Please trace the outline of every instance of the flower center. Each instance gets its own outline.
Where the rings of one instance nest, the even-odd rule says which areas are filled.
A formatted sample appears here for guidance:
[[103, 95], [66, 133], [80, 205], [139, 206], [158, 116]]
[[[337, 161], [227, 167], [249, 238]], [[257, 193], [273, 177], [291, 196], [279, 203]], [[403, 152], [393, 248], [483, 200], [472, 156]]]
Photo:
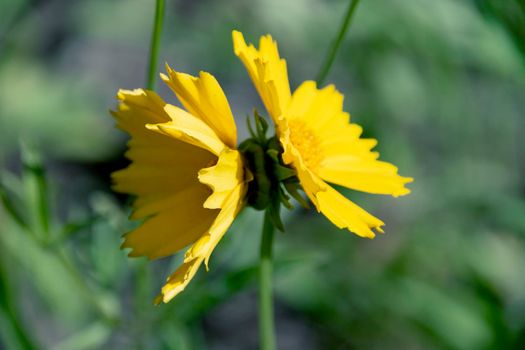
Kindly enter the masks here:
[[299, 120], [289, 120], [290, 139], [295, 148], [297, 149], [306, 165], [310, 170], [315, 171], [317, 170], [321, 162], [323, 155], [319, 140], [312, 129], [305, 125], [305, 123]]

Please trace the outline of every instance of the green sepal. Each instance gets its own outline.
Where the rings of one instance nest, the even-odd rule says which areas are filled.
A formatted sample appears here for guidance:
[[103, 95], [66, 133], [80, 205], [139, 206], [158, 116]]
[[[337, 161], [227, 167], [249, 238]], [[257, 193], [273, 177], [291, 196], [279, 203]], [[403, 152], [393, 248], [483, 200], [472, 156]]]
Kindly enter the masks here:
[[266, 133], [269, 127], [267, 121], [254, 109], [252, 121], [249, 117], [247, 123], [251, 138], [240, 144], [239, 149], [245, 159], [248, 167], [255, 178], [248, 185], [247, 201], [249, 205], [258, 210], [265, 209], [269, 211], [272, 223], [281, 231], [285, 230], [280, 216], [280, 204], [291, 210], [294, 207], [290, 201], [291, 197], [298, 201], [303, 208], [309, 208], [308, 202], [298, 193], [299, 182], [297, 178], [297, 172], [283, 163], [282, 158], [283, 149], [278, 138], [275, 136], [267, 138]]
[[299, 183], [296, 181], [285, 181], [283, 183], [286, 190], [302, 207], [306, 209], [310, 209], [310, 205], [309, 204], [299, 192], [298, 190], [299, 188]]
[[274, 161], [273, 166], [273, 170], [274, 174], [279, 181], [282, 181], [296, 176], [296, 171], [290, 168], [280, 164], [279, 153], [279, 151], [274, 149], [270, 149], [266, 151], [266, 154]]
[[239, 145], [239, 150], [244, 156], [253, 175], [254, 179], [249, 183], [248, 192], [248, 204], [258, 210], [265, 209], [269, 204], [271, 197], [272, 182], [267, 175], [264, 149], [261, 145], [251, 139], [248, 139]]
[[266, 120], [261, 116], [260, 115], [256, 109], [254, 109], [253, 113], [256, 126], [257, 136], [258, 136], [260, 141], [262, 142], [266, 142], [266, 133], [269, 127], [269, 126]]
[[246, 123], [250, 136], [254, 139], [258, 139], [257, 135], [252, 125], [251, 119], [249, 115], [247, 115], [246, 119]]
[[279, 185], [278, 189], [278, 193], [280, 201], [287, 209], [293, 209], [293, 205], [290, 202], [290, 197], [286, 194], [281, 185]]
[[267, 209], [272, 223], [279, 231], [284, 232], [284, 227], [280, 214], [280, 206], [281, 202], [279, 198], [275, 197], [276, 198], [272, 198], [271, 202], [268, 208]]
[[248, 116], [246, 121], [249, 132], [252, 138], [258, 141], [261, 145], [265, 145], [267, 142], [266, 135], [269, 125], [265, 119], [261, 116], [255, 108], [253, 114], [253, 119], [255, 122], [255, 129], [252, 123], [252, 119]]

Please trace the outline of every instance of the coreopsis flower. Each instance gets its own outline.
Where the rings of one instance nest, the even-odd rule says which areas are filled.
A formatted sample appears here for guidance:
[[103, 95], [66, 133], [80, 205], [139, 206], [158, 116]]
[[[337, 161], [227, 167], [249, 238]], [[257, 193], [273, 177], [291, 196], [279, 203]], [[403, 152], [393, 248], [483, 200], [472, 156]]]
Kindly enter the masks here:
[[399, 196], [407, 194], [411, 191], [404, 186], [413, 179], [398, 175], [395, 165], [378, 160], [379, 153], [372, 151], [376, 144], [376, 140], [360, 138], [362, 131], [360, 126], [350, 123], [350, 115], [343, 111], [343, 96], [332, 84], [320, 90], [313, 81], [305, 81], [291, 94], [287, 72], [286, 61], [280, 57], [276, 42], [268, 35], [261, 37], [259, 48], [246, 44], [242, 33], [233, 31], [234, 52], [244, 64], [269, 114], [275, 123], [278, 137], [283, 148], [282, 161], [297, 171], [297, 177], [304, 191], [317, 209], [339, 228], [345, 228], [363, 237], [375, 237], [374, 230], [382, 232], [383, 222], [349, 200], [332, 187], [328, 182], [356, 190], [372, 193]]
[[169, 74], [160, 76], [175, 93], [186, 110], [164, 102], [155, 92], [139, 89], [130, 91], [122, 90], [118, 91], [119, 108], [113, 113], [119, 128], [130, 134], [129, 148], [126, 155], [132, 162], [127, 168], [113, 173], [115, 191], [136, 195], [131, 218], [144, 221], [138, 228], [126, 235], [123, 245], [132, 249], [130, 256], [146, 256], [152, 260], [173, 254], [189, 245], [182, 264], [168, 279], [155, 302], [167, 302], [184, 289], [192, 279], [203, 262], [207, 265], [212, 252], [245, 203], [246, 183], [247, 174], [240, 154], [236, 147], [237, 140], [236, 127], [227, 99], [215, 78], [210, 74], [201, 72], [199, 78], [176, 72], [167, 67]]

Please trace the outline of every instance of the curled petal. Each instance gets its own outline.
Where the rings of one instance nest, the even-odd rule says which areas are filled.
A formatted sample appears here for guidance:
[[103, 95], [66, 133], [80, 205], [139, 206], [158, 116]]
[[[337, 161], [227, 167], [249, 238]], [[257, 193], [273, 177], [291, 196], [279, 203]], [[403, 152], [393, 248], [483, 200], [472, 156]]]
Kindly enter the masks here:
[[234, 46], [234, 52], [238, 56], [245, 66], [251, 79], [259, 94], [270, 116], [276, 121], [289, 103], [291, 96], [287, 70], [286, 61], [279, 56], [277, 45], [270, 35], [266, 35], [261, 37], [258, 50], [252, 44], [247, 45], [241, 32], [233, 30], [232, 34]]
[[166, 83], [175, 93], [188, 112], [197, 117], [207, 124], [219, 137], [225, 144], [231, 148], [235, 148], [237, 141], [237, 134], [235, 122], [227, 99], [222, 89], [214, 76], [206, 72], [200, 72], [199, 77], [195, 77], [188, 74], [177, 72], [167, 66], [168, 76], [161, 74], [162, 78]]
[[213, 130], [204, 122], [183, 110], [175, 106], [167, 104], [164, 108], [166, 112], [172, 119], [168, 122], [160, 124], [149, 124], [145, 126], [150, 130], [161, 133], [182, 141], [210, 151], [217, 156], [224, 150], [226, 146]]

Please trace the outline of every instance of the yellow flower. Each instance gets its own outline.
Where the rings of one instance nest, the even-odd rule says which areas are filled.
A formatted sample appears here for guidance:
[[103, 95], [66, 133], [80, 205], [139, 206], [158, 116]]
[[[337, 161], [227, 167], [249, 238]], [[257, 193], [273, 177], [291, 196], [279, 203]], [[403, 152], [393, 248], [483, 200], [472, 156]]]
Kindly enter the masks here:
[[389, 194], [395, 196], [407, 195], [410, 191], [404, 185], [411, 182], [411, 178], [398, 176], [396, 167], [392, 164], [377, 160], [379, 154], [371, 150], [377, 143], [375, 139], [361, 139], [362, 127], [350, 123], [350, 114], [343, 112], [343, 95], [337, 91], [333, 85], [318, 90], [314, 81], [305, 81], [292, 95], [290, 91], [285, 60], [279, 57], [277, 45], [269, 35], [261, 37], [259, 48], [246, 44], [242, 34], [234, 30], [233, 35], [234, 51], [244, 64], [268, 112], [275, 123], [279, 140], [284, 150], [283, 161], [295, 169], [302, 187], [319, 212], [323, 213], [330, 221], [340, 228], [345, 228], [363, 237], [373, 238], [375, 234], [373, 230], [382, 231], [383, 222], [371, 215], [336, 191], [328, 182], [357, 190], [378, 194]]
[[173, 71], [167, 66], [168, 74], [161, 77], [179, 98], [186, 111], [163, 101], [155, 92], [139, 89], [131, 91], [122, 90], [118, 92], [119, 105], [117, 111], [112, 112], [120, 128], [131, 135], [127, 156], [133, 163], [125, 169], [115, 172], [113, 176], [115, 190], [137, 196], [133, 206], [132, 219], [144, 220], [141, 226], [126, 235], [123, 247], [133, 248], [129, 256], [146, 256], [152, 260], [173, 254], [189, 245], [182, 264], [168, 279], [155, 302], [167, 302], [184, 289], [204, 262], [206, 266], [213, 250], [243, 206], [246, 191], [245, 174], [241, 155], [236, 149], [237, 138], [235, 123], [227, 100], [215, 77], [202, 71], [199, 78]]

